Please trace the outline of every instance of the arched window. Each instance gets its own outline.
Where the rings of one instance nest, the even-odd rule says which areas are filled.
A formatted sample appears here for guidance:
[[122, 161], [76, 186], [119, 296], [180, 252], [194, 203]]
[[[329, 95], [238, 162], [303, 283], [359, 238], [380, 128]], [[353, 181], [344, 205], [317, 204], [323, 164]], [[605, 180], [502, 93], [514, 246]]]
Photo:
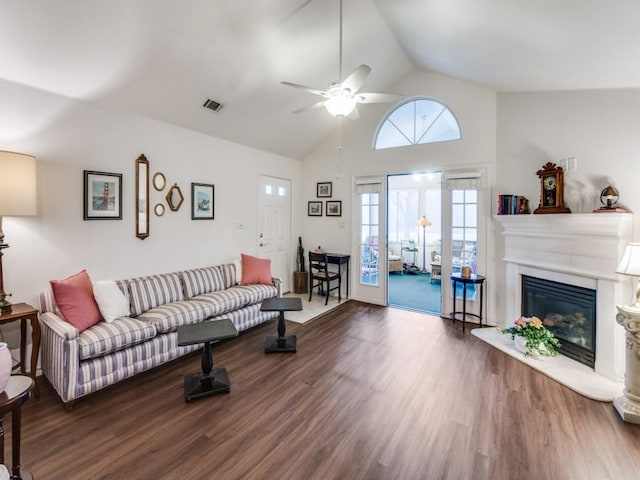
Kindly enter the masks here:
[[433, 99], [423, 97], [410, 99], [401, 104], [385, 116], [378, 127], [375, 138], [374, 149], [381, 149], [454, 140], [461, 139], [460, 127], [455, 116], [448, 107]]

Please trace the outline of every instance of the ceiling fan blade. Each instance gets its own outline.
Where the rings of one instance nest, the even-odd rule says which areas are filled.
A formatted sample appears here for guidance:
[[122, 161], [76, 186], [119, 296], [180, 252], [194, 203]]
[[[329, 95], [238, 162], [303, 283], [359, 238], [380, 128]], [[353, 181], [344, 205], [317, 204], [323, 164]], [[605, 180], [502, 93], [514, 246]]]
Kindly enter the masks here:
[[341, 86], [350, 90], [352, 94], [357, 92], [361, 87], [372, 69], [368, 66], [363, 64], [358, 67], [342, 82]]
[[319, 108], [324, 107], [326, 102], [325, 101], [321, 101], [301, 108], [296, 110], [293, 112], [294, 114], [303, 112]]
[[328, 93], [325, 91], [320, 90], [294, 83], [283, 81], [282, 80], [281, 84], [292, 87], [304, 90], [308, 92], [328, 98]]
[[392, 94], [372, 93], [360, 93], [354, 96], [357, 103], [382, 103], [395, 102], [405, 97], [401, 95]]

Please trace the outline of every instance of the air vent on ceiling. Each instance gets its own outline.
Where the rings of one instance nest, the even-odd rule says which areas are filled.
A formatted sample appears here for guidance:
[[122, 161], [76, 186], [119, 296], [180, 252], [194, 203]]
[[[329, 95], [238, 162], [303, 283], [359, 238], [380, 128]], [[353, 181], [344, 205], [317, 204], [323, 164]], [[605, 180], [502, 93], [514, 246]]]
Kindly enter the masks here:
[[215, 112], [219, 112], [222, 110], [223, 106], [222, 104], [211, 99], [207, 99], [202, 106], [208, 109], [212, 110]]

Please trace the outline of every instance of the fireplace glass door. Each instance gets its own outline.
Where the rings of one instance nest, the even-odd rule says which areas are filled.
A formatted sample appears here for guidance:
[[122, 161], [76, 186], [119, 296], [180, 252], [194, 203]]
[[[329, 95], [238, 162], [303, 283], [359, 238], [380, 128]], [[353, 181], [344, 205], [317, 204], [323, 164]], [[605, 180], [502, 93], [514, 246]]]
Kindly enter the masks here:
[[590, 289], [523, 275], [522, 280], [522, 314], [526, 317], [536, 316], [542, 320], [544, 325], [557, 337], [561, 344], [560, 353], [591, 367], [595, 365], [596, 304], [596, 291]]

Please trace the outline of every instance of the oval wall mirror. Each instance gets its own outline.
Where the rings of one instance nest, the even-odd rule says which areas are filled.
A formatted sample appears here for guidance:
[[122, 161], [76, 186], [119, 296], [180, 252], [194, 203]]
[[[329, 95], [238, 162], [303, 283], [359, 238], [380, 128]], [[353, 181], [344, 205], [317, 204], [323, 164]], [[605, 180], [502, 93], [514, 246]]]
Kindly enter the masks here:
[[136, 161], [136, 238], [144, 239], [149, 236], [149, 163], [144, 154], [141, 154]]
[[183, 195], [179, 186], [175, 183], [170, 189], [166, 197], [167, 203], [169, 207], [172, 211], [178, 211], [184, 200]]
[[165, 209], [164, 205], [159, 203], [155, 205], [154, 210], [155, 215], [159, 217], [165, 214]]
[[158, 172], [153, 175], [153, 180], [152, 180], [154, 188], [158, 191], [162, 191], [165, 188], [166, 184], [166, 180], [164, 174], [160, 172]]

